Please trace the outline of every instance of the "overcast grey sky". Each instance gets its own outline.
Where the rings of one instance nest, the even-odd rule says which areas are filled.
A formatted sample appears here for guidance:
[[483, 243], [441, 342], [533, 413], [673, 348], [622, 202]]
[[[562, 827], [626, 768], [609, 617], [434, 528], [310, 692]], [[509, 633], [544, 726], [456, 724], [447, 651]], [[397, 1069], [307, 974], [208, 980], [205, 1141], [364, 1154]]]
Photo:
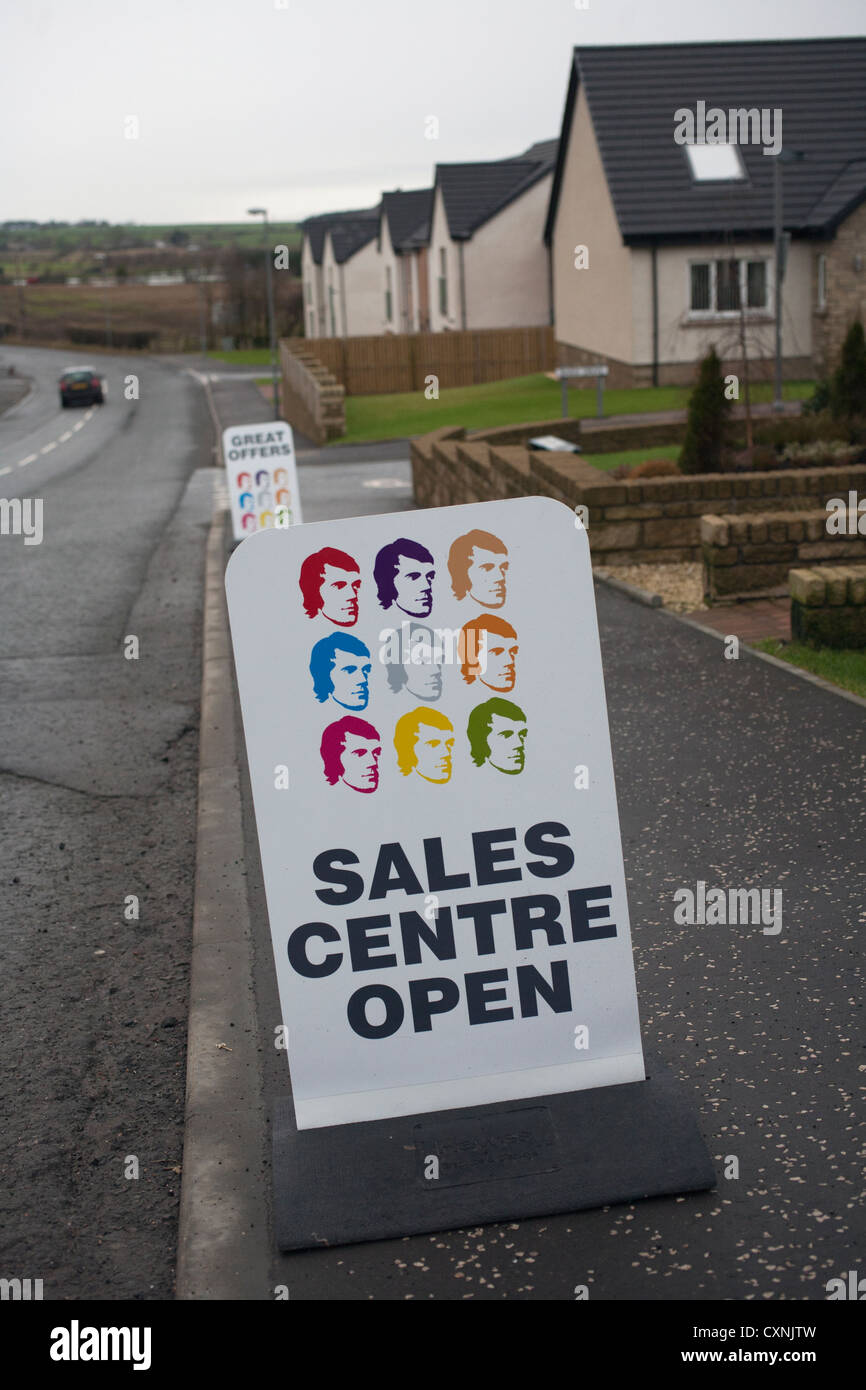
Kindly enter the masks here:
[[[501, 158], [559, 133], [572, 47], [576, 44], [852, 35], [863, 32], [864, 0], [587, 0], [497, 0], [124, 0], [25, 0], [6, 0], [0, 24], [0, 218], [132, 220], [149, 223], [242, 220], [249, 205], [266, 204], [275, 220], [295, 220], [316, 212], [376, 204], [383, 189], [427, 186], [436, 162]], [[425, 139], [425, 119], [434, 114], [440, 122], [439, 139]], [[139, 121], [139, 139], [125, 139], [124, 123], [132, 115]]]

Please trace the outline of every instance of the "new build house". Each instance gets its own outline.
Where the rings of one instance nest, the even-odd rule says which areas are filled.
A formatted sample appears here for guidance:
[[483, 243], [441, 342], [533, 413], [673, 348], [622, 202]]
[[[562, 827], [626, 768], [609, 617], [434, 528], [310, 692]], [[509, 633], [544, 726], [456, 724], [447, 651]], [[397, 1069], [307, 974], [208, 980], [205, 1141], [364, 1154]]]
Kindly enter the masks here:
[[519, 156], [491, 162], [437, 165], [434, 188], [384, 193], [379, 209], [325, 214], [303, 222], [302, 264], [307, 337], [320, 338], [492, 328], [534, 327], [551, 322], [550, 259], [544, 236], [558, 141], [539, 142]]
[[534, 145], [521, 156], [492, 162], [437, 165], [434, 185], [429, 248], [430, 295], [430, 326], [432, 331], [536, 326], [550, 323], [551, 307], [549, 256], [544, 240], [544, 226], [551, 194], [557, 147], [555, 139]]
[[432, 189], [398, 191], [383, 194], [378, 248], [381, 261], [385, 314], [385, 331], [400, 333], [427, 332], [430, 327], [428, 251], [432, 202]]
[[552, 259], [554, 327], [560, 360], [567, 363], [607, 362], [613, 384], [682, 383], [693, 379], [695, 366], [712, 343], [727, 361], [738, 362], [744, 333], [750, 358], [763, 359], [765, 376], [775, 350], [775, 280], [774, 197], [780, 180], [784, 231], [790, 235], [783, 281], [783, 356], [786, 377], [808, 377], [831, 364], [849, 322], [866, 309], [866, 39], [830, 39], [576, 48], [574, 55], [545, 235]]
[[380, 268], [378, 246], [380, 208], [325, 214], [308, 219], [301, 224], [303, 235], [301, 265], [304, 295], [306, 335], [311, 338], [330, 338], [382, 333], [384, 329], [383, 297], [380, 291]]

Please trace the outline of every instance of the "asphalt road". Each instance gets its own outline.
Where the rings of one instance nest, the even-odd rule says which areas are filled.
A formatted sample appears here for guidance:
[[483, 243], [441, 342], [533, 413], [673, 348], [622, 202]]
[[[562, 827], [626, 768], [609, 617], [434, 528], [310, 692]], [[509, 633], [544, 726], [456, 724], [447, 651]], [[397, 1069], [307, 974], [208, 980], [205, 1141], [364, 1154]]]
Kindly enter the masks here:
[[[863, 1264], [863, 1017], [862, 988], [864, 796], [866, 752], [864, 709], [745, 653], [738, 662], [724, 660], [724, 643], [598, 585], [597, 598], [645, 1047], [660, 1057], [683, 1083], [718, 1171], [716, 1190], [558, 1217], [287, 1256], [272, 1255], [270, 1288], [250, 1289], [249, 1297], [268, 1298], [279, 1285], [299, 1300], [436, 1299], [574, 1299], [577, 1285], [587, 1285], [591, 1300], [824, 1300], [827, 1281]], [[407, 465], [393, 461], [303, 468], [300, 488], [309, 521], [410, 507]], [[272, 1046], [280, 1013], [247, 783], [245, 852], [256, 953], [255, 985], [263, 1071], [262, 1128], [266, 1130], [273, 1100], [289, 1092], [285, 1054]], [[712, 887], [782, 889], [782, 932], [764, 936], [760, 925], [685, 926], [674, 923], [674, 892], [702, 880]], [[271, 1186], [270, 1159], [266, 1145], [250, 1159], [252, 1180]]]
[[[212, 462], [212, 428], [203, 393], [190, 376], [149, 359], [99, 356], [96, 364], [109, 383], [105, 407], [60, 410], [56, 376], [77, 354], [6, 347], [0, 351], [0, 373], [10, 362], [35, 382], [31, 394], [0, 417], [0, 497], [42, 501], [43, 542], [28, 547], [21, 535], [0, 535], [0, 820], [0, 925], [3, 966], [0, 988], [4, 1041], [0, 1087], [4, 1277], [42, 1278], [45, 1299], [172, 1297], [183, 1118], [186, 1007], [195, 834], [202, 558], [211, 505], [211, 475], [200, 474], [187, 491], [194, 470]], [[125, 637], [139, 638], [139, 659], [124, 659]], [[125, 377], [139, 378], [139, 399], [125, 399]]]

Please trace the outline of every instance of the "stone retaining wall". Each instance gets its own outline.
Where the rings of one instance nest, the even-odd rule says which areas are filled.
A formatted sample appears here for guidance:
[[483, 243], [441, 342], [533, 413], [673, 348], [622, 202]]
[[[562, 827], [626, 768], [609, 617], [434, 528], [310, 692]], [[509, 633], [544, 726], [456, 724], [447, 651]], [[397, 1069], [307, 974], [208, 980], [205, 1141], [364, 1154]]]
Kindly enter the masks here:
[[825, 509], [775, 511], [745, 515], [705, 515], [700, 522], [704, 576], [704, 597], [709, 602], [787, 592], [788, 572], [795, 566], [820, 561], [842, 564], [849, 559], [866, 560], [866, 536], [830, 534], [827, 530], [828, 515]]
[[328, 370], [310, 353], [296, 343], [280, 342], [282, 412], [287, 422], [321, 447], [330, 440], [340, 438], [345, 434], [345, 389]]
[[[851, 489], [866, 494], [866, 464], [799, 470], [614, 481], [577, 455], [531, 451], [522, 443], [505, 443], [503, 438], [514, 437], [512, 429], [467, 439], [462, 428], [443, 429], [413, 442], [411, 452], [415, 502], [420, 508], [533, 495], [554, 497], [571, 507], [586, 506], [589, 514], [588, 532], [593, 562], [609, 566], [648, 562], [699, 561], [702, 557], [701, 518], [709, 513], [735, 514], [772, 511], [799, 512], [823, 508], [831, 497], [845, 497]], [[535, 433], [565, 432], [546, 423], [513, 429]]]
[[810, 644], [843, 648], [866, 648], [866, 565], [799, 569], [790, 571], [789, 584], [792, 602], [791, 617], [792, 637]]

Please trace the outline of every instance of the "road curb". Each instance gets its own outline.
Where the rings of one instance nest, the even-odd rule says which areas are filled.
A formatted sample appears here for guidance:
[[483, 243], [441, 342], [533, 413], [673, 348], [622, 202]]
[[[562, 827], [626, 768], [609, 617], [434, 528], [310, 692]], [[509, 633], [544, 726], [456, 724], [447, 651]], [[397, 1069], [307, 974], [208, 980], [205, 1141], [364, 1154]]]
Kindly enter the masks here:
[[604, 584], [634, 601], [652, 608], [663, 608], [663, 600], [660, 595], [647, 592], [629, 584], [625, 581], [617, 579], [612, 576], [603, 575], [594, 570], [593, 577], [595, 582]]
[[252, 939], [243, 858], [242, 807], [233, 693], [233, 670], [224, 587], [226, 507], [219, 489], [206, 552], [195, 880], [187, 1061], [185, 1124], [175, 1297], [186, 1300], [229, 1300], [267, 1298], [268, 1273], [267, 1208], [264, 1184], [254, 1176], [263, 1169], [265, 1128], [261, 1108], [262, 1083], [253, 981]]

